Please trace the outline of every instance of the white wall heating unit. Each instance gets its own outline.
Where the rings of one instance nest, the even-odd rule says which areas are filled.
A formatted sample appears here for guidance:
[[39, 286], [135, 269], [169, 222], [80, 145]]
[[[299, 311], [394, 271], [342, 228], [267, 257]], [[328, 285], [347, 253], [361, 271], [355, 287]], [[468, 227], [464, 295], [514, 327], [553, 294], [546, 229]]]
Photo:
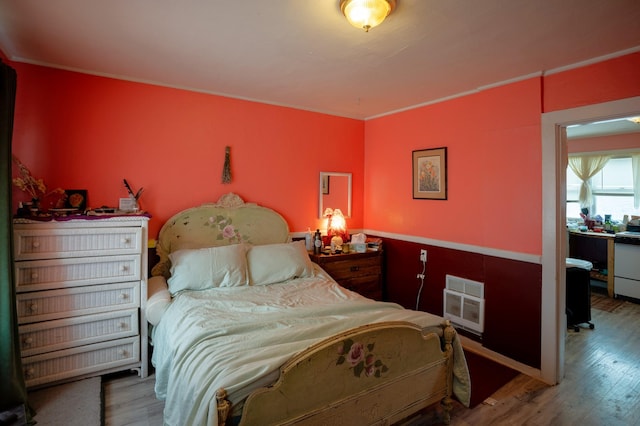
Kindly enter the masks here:
[[484, 328], [484, 283], [470, 280], [450, 275], [446, 275], [446, 287], [443, 294], [444, 300], [444, 318], [448, 319], [455, 325], [463, 329], [478, 335], [482, 335]]

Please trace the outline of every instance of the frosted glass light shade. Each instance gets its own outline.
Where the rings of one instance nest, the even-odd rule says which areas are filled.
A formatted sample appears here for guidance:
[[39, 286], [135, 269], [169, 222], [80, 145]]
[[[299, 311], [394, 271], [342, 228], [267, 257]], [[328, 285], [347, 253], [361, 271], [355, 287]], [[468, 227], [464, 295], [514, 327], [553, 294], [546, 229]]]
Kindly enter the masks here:
[[372, 28], [380, 24], [394, 9], [396, 4], [396, 0], [341, 0], [340, 5], [342, 11], [347, 19], [354, 27], [363, 29], [367, 32]]

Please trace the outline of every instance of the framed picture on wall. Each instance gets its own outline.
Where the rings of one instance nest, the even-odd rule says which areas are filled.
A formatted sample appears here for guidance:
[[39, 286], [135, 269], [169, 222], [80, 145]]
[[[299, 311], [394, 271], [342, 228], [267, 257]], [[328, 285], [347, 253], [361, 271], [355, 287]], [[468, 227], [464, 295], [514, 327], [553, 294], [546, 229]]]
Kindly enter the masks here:
[[412, 151], [413, 189], [413, 199], [422, 199], [447, 200], [447, 147], [418, 150]]
[[73, 189], [69, 190], [65, 190], [66, 196], [66, 200], [65, 207], [82, 211], [86, 210], [87, 202], [87, 190], [81, 189]]

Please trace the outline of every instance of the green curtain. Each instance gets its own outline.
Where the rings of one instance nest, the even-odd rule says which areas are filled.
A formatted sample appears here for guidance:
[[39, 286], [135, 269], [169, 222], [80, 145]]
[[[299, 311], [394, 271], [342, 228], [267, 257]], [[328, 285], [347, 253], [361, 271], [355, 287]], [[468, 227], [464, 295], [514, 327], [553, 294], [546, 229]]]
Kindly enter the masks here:
[[[27, 407], [27, 394], [21, 365], [17, 319], [13, 266], [12, 204], [12, 140], [14, 111], [16, 88], [16, 71], [0, 61], [0, 241], [0, 412], [5, 412], [16, 407]], [[29, 408], [25, 409], [30, 420]]]

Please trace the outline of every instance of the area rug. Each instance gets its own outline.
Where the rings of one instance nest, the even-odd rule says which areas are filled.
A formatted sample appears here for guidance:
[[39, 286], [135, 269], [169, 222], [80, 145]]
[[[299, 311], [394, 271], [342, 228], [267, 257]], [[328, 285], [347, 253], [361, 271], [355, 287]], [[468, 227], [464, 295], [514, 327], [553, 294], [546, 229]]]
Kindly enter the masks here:
[[38, 426], [100, 426], [102, 422], [102, 386], [100, 377], [94, 377], [28, 392], [28, 403], [36, 412], [34, 419]]
[[624, 304], [626, 301], [618, 298], [612, 298], [602, 294], [595, 292], [591, 292], [591, 308], [597, 309], [603, 311], [609, 312], [613, 312]]

